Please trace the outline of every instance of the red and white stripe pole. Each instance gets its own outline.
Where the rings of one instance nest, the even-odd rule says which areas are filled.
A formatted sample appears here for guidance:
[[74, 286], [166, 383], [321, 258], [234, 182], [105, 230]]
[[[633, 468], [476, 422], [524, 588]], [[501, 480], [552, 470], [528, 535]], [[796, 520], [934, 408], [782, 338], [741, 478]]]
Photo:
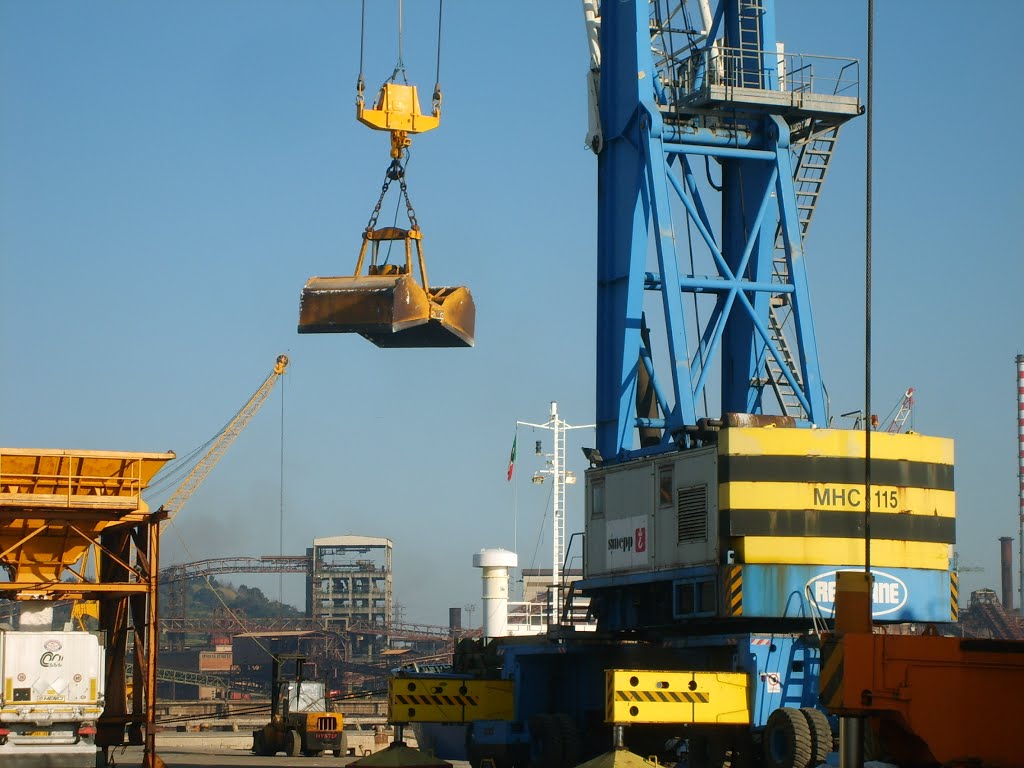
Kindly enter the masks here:
[[1017, 377], [1017, 406], [1018, 428], [1018, 469], [1019, 491], [1019, 533], [1018, 537], [1019, 551], [1019, 602], [1020, 609], [1024, 614], [1024, 355], [1018, 353], [1016, 357]]

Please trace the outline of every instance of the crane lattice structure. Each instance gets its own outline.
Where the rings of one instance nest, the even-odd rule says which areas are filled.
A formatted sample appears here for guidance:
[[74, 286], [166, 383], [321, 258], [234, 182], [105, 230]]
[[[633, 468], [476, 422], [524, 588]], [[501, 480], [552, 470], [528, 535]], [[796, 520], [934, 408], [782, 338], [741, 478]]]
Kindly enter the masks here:
[[[807, 274], [805, 243], [842, 123], [862, 112], [857, 61], [784, 52], [776, 39], [774, 0], [735, 0], [710, 7], [710, 2], [625, 1], [584, 6], [591, 43], [591, 114], [600, 118], [587, 139], [598, 155], [597, 447], [606, 462], [692, 443], [699, 419], [731, 412], [752, 414], [775, 413], [803, 425], [828, 424], [827, 395], [820, 371]], [[652, 404], [635, 413], [637, 400]]]
[[279, 355], [271, 372], [257, 390], [221, 431], [211, 442], [208, 449], [194, 465], [185, 478], [160, 508], [166, 515], [169, 522], [182, 509], [237, 438], [247, 426], [265, 402], [277, 381], [284, 373], [289, 361], [286, 355]]
[[[276, 358], [273, 369], [256, 391], [218, 434], [205, 444], [180, 460], [179, 464], [171, 468], [160, 483], [151, 486], [147, 495], [158, 495], [180, 476], [182, 468], [195, 461], [181, 482], [159, 508], [162, 520], [171, 521], [190, 499], [237, 438], [244, 430], [266, 401], [278, 380], [282, 377], [289, 362], [287, 356], [282, 354]], [[170, 610], [176, 615], [184, 617], [187, 610], [187, 589], [182, 581], [170, 593]], [[168, 576], [177, 576], [181, 570], [181, 566], [171, 566], [159, 573], [161, 585]], [[184, 635], [168, 634], [172, 648], [184, 644]], [[278, 572], [285, 570], [290, 564], [279, 564]], [[205, 453], [195, 458], [205, 448]]]
[[886, 427], [886, 431], [893, 434], [900, 433], [911, 415], [914, 404], [914, 388], [910, 387], [906, 391], [897, 405], [895, 415]]

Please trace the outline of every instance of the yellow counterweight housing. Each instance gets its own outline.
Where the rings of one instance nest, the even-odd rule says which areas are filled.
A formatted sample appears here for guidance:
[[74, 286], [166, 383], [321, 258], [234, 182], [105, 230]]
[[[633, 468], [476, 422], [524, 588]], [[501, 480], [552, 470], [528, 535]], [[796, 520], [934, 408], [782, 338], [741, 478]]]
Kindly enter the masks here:
[[389, 721], [395, 723], [431, 722], [436, 723], [465, 723], [477, 720], [502, 720], [509, 721], [514, 719], [514, 682], [509, 680], [477, 680], [431, 676], [419, 678], [390, 678], [388, 691]]
[[955, 494], [953, 488], [953, 440], [916, 434], [872, 433], [872, 483], [868, 499], [864, 482], [865, 436], [863, 431], [748, 427], [722, 429], [718, 446], [719, 478], [719, 504], [723, 531], [728, 533], [729, 545], [743, 564], [784, 563], [795, 565], [864, 565], [864, 508], [871, 503], [872, 566], [944, 570], [950, 568], [950, 548], [955, 540]]
[[748, 675], [743, 673], [606, 669], [606, 722], [623, 724], [632, 723], [747, 724], [751, 721], [748, 691]]

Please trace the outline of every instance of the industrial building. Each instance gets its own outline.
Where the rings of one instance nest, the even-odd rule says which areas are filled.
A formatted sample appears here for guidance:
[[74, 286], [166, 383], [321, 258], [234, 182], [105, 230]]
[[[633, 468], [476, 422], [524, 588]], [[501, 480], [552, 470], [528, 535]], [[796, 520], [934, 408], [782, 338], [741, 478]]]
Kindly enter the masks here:
[[392, 573], [393, 543], [388, 538], [346, 535], [342, 536], [316, 538], [307, 553], [311, 561], [307, 584], [306, 614], [312, 619], [319, 620], [329, 630], [352, 632], [362, 627], [373, 632], [365, 635], [356, 635], [358, 647], [351, 649], [351, 659], [365, 660], [379, 656], [388, 646], [388, 634], [380, 632], [391, 625], [394, 607]]

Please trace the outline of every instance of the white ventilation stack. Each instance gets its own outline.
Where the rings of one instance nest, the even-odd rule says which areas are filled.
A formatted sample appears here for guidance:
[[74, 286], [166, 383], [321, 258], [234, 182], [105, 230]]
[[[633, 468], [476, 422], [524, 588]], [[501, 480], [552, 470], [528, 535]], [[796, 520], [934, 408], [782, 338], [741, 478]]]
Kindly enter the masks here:
[[509, 569], [517, 566], [518, 561], [516, 553], [501, 549], [486, 549], [473, 556], [473, 567], [482, 568], [482, 600], [483, 620], [482, 629], [484, 640], [507, 636], [509, 590]]

